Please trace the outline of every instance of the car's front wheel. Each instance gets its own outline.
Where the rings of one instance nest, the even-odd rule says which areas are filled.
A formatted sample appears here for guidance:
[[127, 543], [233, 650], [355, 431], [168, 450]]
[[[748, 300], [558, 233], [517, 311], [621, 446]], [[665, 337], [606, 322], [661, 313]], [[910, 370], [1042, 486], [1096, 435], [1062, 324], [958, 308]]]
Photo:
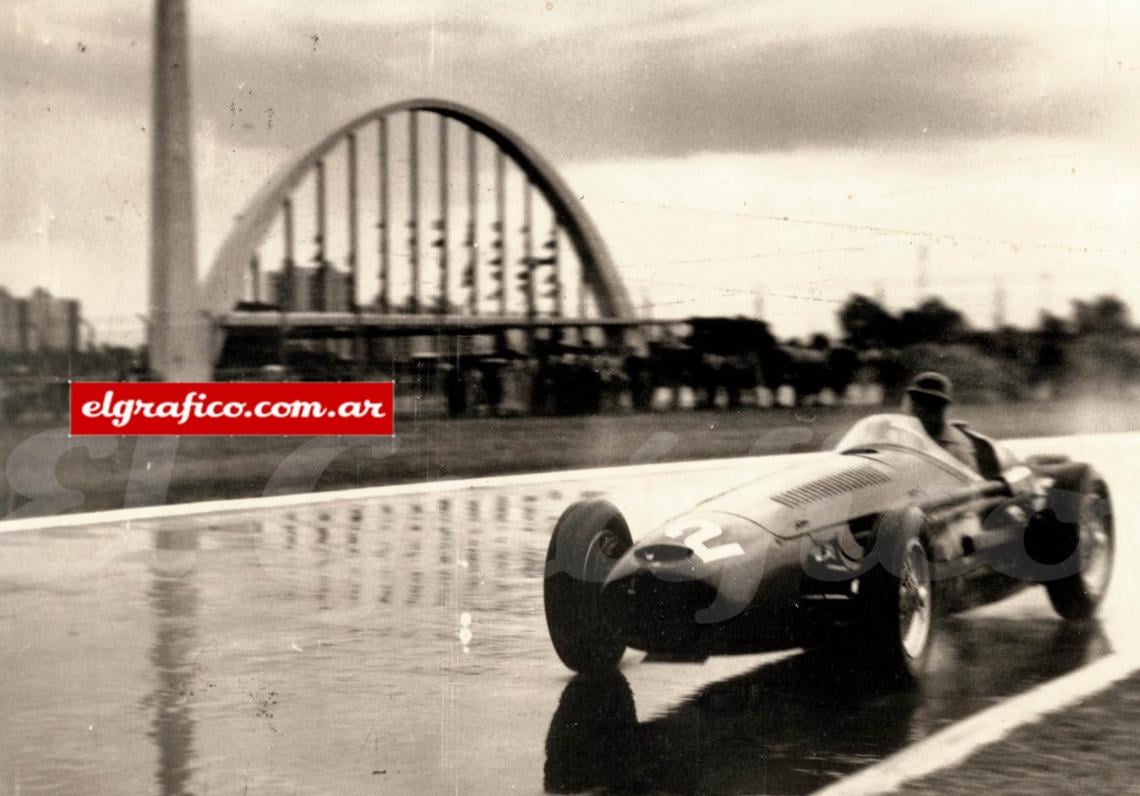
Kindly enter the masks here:
[[935, 615], [930, 550], [921, 531], [921, 516], [907, 513], [886, 520], [880, 530], [878, 549], [880, 553], [879, 563], [863, 578], [865, 611], [862, 638], [868, 663], [881, 669], [890, 677], [916, 681], [924, 674], [932, 645]]
[[544, 589], [545, 614], [552, 643], [558, 656], [567, 667], [577, 672], [597, 672], [615, 668], [626, 648], [606, 623], [601, 609], [600, 594], [606, 578], [616, 563], [633, 544], [628, 525], [618, 509], [606, 500], [590, 500], [576, 503], [569, 507], [558, 520], [548, 548]]

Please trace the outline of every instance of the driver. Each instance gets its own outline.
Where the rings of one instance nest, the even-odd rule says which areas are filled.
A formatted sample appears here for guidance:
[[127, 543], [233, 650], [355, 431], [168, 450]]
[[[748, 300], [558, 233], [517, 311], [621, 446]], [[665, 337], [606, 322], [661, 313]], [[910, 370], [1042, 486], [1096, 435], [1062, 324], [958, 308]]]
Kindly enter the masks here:
[[952, 385], [949, 379], [941, 373], [931, 371], [922, 373], [915, 377], [907, 388], [902, 410], [918, 419], [931, 439], [955, 458], [975, 472], [979, 471], [974, 442], [956, 425], [947, 420], [947, 410], [952, 400]]

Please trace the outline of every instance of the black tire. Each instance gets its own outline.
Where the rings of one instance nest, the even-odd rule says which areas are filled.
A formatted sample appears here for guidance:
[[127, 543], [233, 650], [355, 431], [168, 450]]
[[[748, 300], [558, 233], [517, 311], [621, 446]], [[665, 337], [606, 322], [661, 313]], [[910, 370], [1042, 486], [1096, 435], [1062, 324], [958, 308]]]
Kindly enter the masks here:
[[1070, 620], [1084, 620], [1093, 617], [1107, 593], [1112, 574], [1115, 546], [1111, 496], [1106, 483], [1088, 467], [1066, 478], [1058, 478], [1050, 495], [1049, 517], [1052, 521], [1045, 526], [1055, 535], [1059, 556], [1079, 555], [1079, 570], [1062, 578], [1046, 581], [1046, 588], [1051, 604], [1061, 617]]
[[920, 680], [925, 672], [933, 641], [935, 612], [930, 550], [922, 530], [924, 517], [915, 510], [884, 516], [880, 523], [879, 535], [875, 548], [879, 555], [878, 564], [863, 577], [864, 619], [860, 635], [865, 661], [879, 673], [890, 679], [911, 682]]
[[627, 523], [617, 508], [605, 500], [588, 500], [573, 504], [563, 513], [556, 525], [548, 548], [544, 589], [544, 604], [549, 634], [557, 655], [568, 668], [577, 672], [598, 672], [615, 669], [624, 652], [626, 646], [617, 639], [605, 622], [600, 603], [601, 590], [606, 578], [618, 560], [633, 544]]

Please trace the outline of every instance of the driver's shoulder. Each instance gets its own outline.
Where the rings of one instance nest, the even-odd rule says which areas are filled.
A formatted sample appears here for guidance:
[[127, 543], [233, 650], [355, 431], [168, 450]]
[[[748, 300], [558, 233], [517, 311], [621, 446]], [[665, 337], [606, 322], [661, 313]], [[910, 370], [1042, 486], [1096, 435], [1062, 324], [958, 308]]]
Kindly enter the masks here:
[[969, 428], [965, 421], [951, 421], [950, 426], [958, 435], [960, 441], [972, 448], [976, 464], [975, 468], [983, 477], [994, 479], [999, 478], [1006, 467], [1003, 463], [1008, 457], [994, 440]]

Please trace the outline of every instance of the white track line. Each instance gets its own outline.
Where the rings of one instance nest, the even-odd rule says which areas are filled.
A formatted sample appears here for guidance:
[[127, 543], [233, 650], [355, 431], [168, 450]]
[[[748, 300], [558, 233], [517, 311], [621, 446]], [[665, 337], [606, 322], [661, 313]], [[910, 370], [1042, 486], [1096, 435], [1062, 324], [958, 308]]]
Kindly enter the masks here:
[[960, 763], [981, 748], [1001, 740], [1018, 728], [1079, 701], [1129, 676], [1140, 668], [1140, 654], [1114, 653], [1072, 672], [1002, 702], [954, 724], [855, 774], [816, 792], [816, 796], [848, 796], [894, 792], [905, 783]]
[[[732, 466], [746, 466], [761, 459], [769, 463], [779, 458], [794, 459], [817, 454], [808, 453], [657, 463], [571, 470], [381, 486], [236, 499], [226, 499], [40, 517], [0, 519], [0, 534], [6, 533], [141, 521], [214, 513], [251, 511], [349, 500], [545, 484], [613, 477], [633, 477], [664, 472], [687, 472]], [[1056, 444], [1063, 447], [1073, 443], [1113, 437], [1124, 438], [1140, 435], [1127, 433], [1106, 433], [1023, 440], [1007, 440], [1006, 444], [1032, 443], [1036, 446]]]
[[391, 485], [235, 499], [227, 499], [82, 513], [0, 520], [0, 534], [90, 525], [103, 525], [225, 512], [243, 512], [342, 501], [366, 500], [375, 498], [540, 485], [555, 485], [568, 481], [637, 477], [662, 473], [696, 472], [729, 467], [747, 467], [760, 461], [770, 464], [783, 459], [791, 460], [813, 455], [809, 453], [758, 457], [744, 457], [594, 468]]

